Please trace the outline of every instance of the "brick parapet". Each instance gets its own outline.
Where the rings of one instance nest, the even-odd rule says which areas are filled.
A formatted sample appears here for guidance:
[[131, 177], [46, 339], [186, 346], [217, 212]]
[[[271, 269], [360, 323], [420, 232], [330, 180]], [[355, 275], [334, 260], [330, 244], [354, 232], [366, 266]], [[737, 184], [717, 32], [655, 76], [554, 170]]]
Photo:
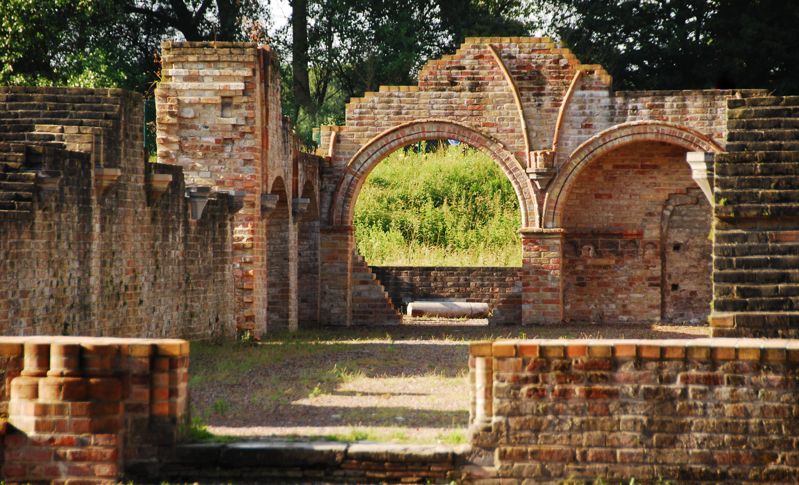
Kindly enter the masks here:
[[0, 441], [0, 452], [5, 458], [0, 477], [10, 482], [79, 480], [94, 483], [115, 483], [122, 475], [125, 467], [157, 461], [163, 450], [175, 445], [180, 427], [185, 425], [188, 417], [188, 342], [180, 340], [162, 340], [68, 337], [1, 337], [0, 352], [4, 360], [5, 386], [0, 402], [8, 406], [8, 422], [4, 441]]
[[693, 340], [529, 340], [472, 343], [470, 350], [471, 382], [479, 384], [478, 367], [482, 361], [483, 377], [493, 384], [485, 388], [491, 393], [480, 412], [475, 412], [476, 402], [473, 398], [473, 446], [486, 450], [494, 457], [494, 478], [516, 483], [529, 478], [541, 483], [559, 483], [566, 478], [581, 480], [656, 480], [793, 483], [799, 475], [794, 459], [797, 454], [792, 423], [797, 389], [791, 377], [799, 367], [799, 343], [792, 340], [732, 339], [697, 339]]

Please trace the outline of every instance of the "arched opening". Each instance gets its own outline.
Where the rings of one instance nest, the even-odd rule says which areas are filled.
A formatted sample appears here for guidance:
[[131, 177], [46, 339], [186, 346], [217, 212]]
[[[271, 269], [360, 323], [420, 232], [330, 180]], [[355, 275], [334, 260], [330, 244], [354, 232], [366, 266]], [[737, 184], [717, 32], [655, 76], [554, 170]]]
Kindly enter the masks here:
[[302, 199], [309, 199], [308, 207], [302, 214], [298, 214], [298, 323], [300, 328], [319, 326], [320, 308], [319, 300], [320, 290], [320, 282], [319, 227], [320, 223], [319, 219], [318, 196], [312, 183], [308, 181], [304, 185], [301, 195]]
[[[512, 251], [513, 256], [505, 259], [505, 266], [466, 266], [462, 264], [449, 266], [386, 266], [370, 268], [357, 252], [353, 256], [350, 275], [351, 319], [354, 324], [373, 324], [391, 320], [398, 321], [397, 310], [406, 312], [408, 302], [422, 300], [443, 300], [450, 302], [482, 303], [486, 305], [490, 323], [520, 323], [522, 282], [519, 274], [521, 263], [521, 244], [518, 231], [528, 224], [535, 224], [537, 211], [534, 190], [520, 163], [497, 142], [467, 127], [452, 122], [419, 122], [399, 126], [374, 139], [360, 150], [350, 162], [348, 173], [336, 193], [331, 213], [331, 218], [349, 227], [354, 219], [355, 203], [367, 178], [376, 166], [393, 153], [407, 154], [406, 147], [443, 146], [459, 142], [488, 161], [494, 173], [515, 202], [510, 232], [516, 246]], [[428, 179], [435, 179], [436, 174], [429, 174]], [[486, 180], [472, 180], [476, 185]], [[485, 258], [496, 264], [497, 259]], [[390, 311], [382, 311], [388, 306]]]
[[267, 330], [289, 329], [289, 303], [291, 299], [290, 290], [290, 207], [284, 182], [280, 177], [273, 182], [271, 192], [272, 196], [277, 196], [276, 207], [269, 212], [267, 226]]
[[337, 188], [333, 197], [330, 216], [332, 226], [352, 226], [355, 201], [368, 174], [389, 154], [403, 147], [427, 140], [458, 140], [482, 151], [490, 156], [499, 166], [511, 182], [519, 204], [520, 210], [521, 227], [533, 227], [537, 225], [538, 215], [536, 192], [523, 168], [522, 164], [499, 142], [465, 125], [445, 120], [426, 120], [411, 122], [394, 127], [376, 136], [364, 145], [353, 157], [348, 164], [346, 173]]
[[660, 140], [630, 139], [585, 159], [579, 170], [560, 194], [557, 215], [565, 231], [563, 255], [563, 294], [564, 320], [576, 322], [655, 322], [665, 320], [701, 322], [709, 312], [711, 248], [707, 240], [710, 229], [710, 207], [699, 189], [685, 160], [688, 147]]

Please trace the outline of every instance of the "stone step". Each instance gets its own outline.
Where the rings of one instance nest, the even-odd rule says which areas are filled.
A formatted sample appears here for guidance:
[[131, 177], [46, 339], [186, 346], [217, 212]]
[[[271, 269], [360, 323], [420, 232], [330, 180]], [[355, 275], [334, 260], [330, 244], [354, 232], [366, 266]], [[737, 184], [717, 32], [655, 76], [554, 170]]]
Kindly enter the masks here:
[[728, 130], [761, 130], [784, 129], [795, 129], [799, 128], [799, 119], [791, 118], [778, 118], [772, 117], [770, 118], [729, 119], [727, 123]]
[[29, 202], [33, 200], [33, 192], [12, 192], [0, 191], [0, 201], [7, 202]]
[[799, 152], [799, 140], [795, 140], [793, 141], [763, 141], [731, 142], [727, 143], [726, 148], [730, 152], [748, 152], [771, 151], [788, 151]]
[[10, 201], [0, 200], [0, 211], [28, 211], [28, 212], [33, 210], [33, 203], [29, 201]]
[[718, 154], [715, 158], [715, 165], [743, 163], [783, 163], [787, 162], [794, 163], [799, 162], [799, 154], [795, 151], [776, 150], [774, 151], [754, 151], [731, 153], [730, 152]]
[[715, 193], [717, 203], [724, 205], [724, 200], [728, 204], [732, 205], [747, 204], [774, 204], [799, 203], [799, 190], [776, 190], [750, 189], [718, 190], [718, 187]]
[[745, 107], [761, 107], [784, 106], [799, 106], [799, 96], [757, 96], [739, 99], [730, 99], [727, 101], [729, 110]]
[[799, 173], [799, 162], [772, 163], [758, 162], [748, 162], [746, 163], [720, 163], [715, 165], [715, 175], [720, 179], [724, 177], [734, 177], [761, 176], [770, 178], [784, 176], [796, 177]]
[[764, 284], [762, 285], [725, 285], [717, 284], [715, 292], [717, 297], [748, 298], [764, 298], [795, 297], [799, 297], [799, 284], [771, 285]]
[[2, 181], [0, 184], [0, 192], [31, 192], [35, 190], [35, 183], [31, 182], [6, 181]]
[[732, 298], [727, 299], [715, 297], [713, 301], [714, 307], [717, 311], [727, 312], [750, 311], [795, 311], [799, 310], [799, 297], [793, 298], [786, 297], [776, 298], [746, 298], [748, 299]]
[[730, 130], [727, 135], [727, 142], [750, 141], [792, 141], [799, 140], [799, 128], [795, 129], [779, 129], [757, 130], [750, 129], [744, 130]]
[[0, 168], [0, 182], [6, 182], [29, 183], [35, 183], [36, 179], [36, 174], [32, 172], [4, 172]]
[[746, 256], [730, 258], [721, 258], [717, 257], [713, 259], [713, 265], [715, 270], [742, 269], [788, 269], [799, 268], [799, 255], [772, 255], [768, 256]]
[[29, 210], [4, 209], [0, 209], [0, 223], [5, 222], [18, 221], [22, 221], [29, 220], [33, 213]]
[[749, 106], [727, 110], [728, 119], [774, 118], [799, 118], [799, 106], [790, 104], [788, 105], [754, 106]]
[[799, 218], [799, 203], [787, 203], [783, 204], [742, 204], [721, 206], [717, 204], [714, 209], [714, 214], [717, 218], [726, 219], [752, 219], [775, 218], [790, 218], [794, 219]]
[[769, 256], [792, 255], [799, 255], [799, 244], [795, 243], [781, 243], [771, 244], [743, 243], [741, 244], [716, 244], [714, 247], [714, 255], [716, 258], [750, 256]]
[[741, 284], [795, 284], [799, 283], [799, 269], [787, 270], [765, 269], [756, 271], [748, 270], [739, 270], [718, 270], [714, 272], [713, 277], [714, 282], [718, 283]]
[[742, 176], [733, 177], [719, 176], [715, 176], [715, 184], [717, 188], [726, 189], [750, 189], [773, 190], [786, 190], [795, 189], [799, 190], [799, 177], [788, 175], [758, 176]]
[[715, 234], [716, 244], [772, 244], [799, 243], [799, 229], [770, 229], [755, 230], [717, 229]]

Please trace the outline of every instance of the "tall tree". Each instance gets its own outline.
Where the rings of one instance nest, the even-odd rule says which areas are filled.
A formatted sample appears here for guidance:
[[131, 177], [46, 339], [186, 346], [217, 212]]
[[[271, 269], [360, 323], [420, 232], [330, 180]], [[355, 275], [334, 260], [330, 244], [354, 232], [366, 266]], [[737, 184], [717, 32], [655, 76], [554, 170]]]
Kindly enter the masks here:
[[617, 0], [602, 2], [591, 0], [535, 0], [532, 9], [543, 22], [541, 27], [572, 49], [582, 61], [602, 64], [613, 75], [617, 89], [654, 89], [730, 87], [763, 87], [789, 92], [799, 91], [799, 30], [795, 27], [799, 21], [799, 3], [776, 0]]

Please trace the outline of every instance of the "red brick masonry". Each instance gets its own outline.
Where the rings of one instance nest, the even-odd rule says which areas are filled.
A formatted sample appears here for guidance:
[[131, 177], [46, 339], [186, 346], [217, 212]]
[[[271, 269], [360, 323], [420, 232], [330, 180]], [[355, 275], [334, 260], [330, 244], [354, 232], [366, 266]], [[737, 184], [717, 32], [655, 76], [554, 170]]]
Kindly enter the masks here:
[[1, 479], [12, 483], [50, 481], [56, 484], [78, 479], [81, 483], [115, 483], [126, 467], [156, 461], [160, 447], [174, 447], [179, 427], [188, 415], [188, 367], [189, 343], [182, 340], [161, 340], [63, 337], [1, 337], [0, 342], [0, 415], [8, 414], [4, 433], [0, 435]]
[[796, 483], [799, 478], [799, 419], [797, 376], [799, 369], [799, 340], [699, 339], [695, 340], [534, 340], [489, 342], [470, 345], [470, 376], [472, 387], [472, 445], [493, 459], [494, 469], [481, 469], [482, 473], [514, 483], [533, 478], [536, 483], [561, 483], [565, 478], [652, 481], [660, 478], [680, 482], [745, 482]]

